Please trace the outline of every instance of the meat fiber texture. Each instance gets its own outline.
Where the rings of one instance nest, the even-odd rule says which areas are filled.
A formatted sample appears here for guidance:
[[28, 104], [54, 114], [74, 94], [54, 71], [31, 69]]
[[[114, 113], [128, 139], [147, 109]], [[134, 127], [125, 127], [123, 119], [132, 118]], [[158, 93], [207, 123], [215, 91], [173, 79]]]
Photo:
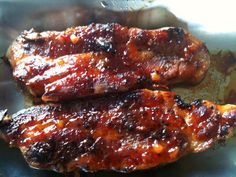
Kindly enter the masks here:
[[91, 99], [83, 99], [79, 101], [61, 104], [52, 104], [35, 106], [18, 112], [12, 116], [6, 115], [6, 111], [1, 111], [0, 127], [0, 131], [3, 138], [9, 143], [11, 147], [17, 147], [21, 150], [25, 158], [31, 167], [41, 169], [52, 169], [59, 172], [66, 173], [78, 170], [82, 170], [92, 172], [103, 170], [112, 170], [124, 172], [147, 169], [176, 161], [186, 154], [204, 151], [210, 148], [219, 141], [223, 141], [231, 135], [232, 131], [236, 124], [236, 105], [217, 105], [209, 101], [203, 100], [196, 100], [191, 103], [185, 103], [179, 96], [172, 92], [162, 91], [152, 91], [144, 89], [111, 96], [107, 98], [103, 97]]
[[208, 51], [204, 43], [182, 29], [175, 27], [170, 27], [153, 30], [146, 30], [135, 28], [130, 28], [124, 27], [118, 24], [92, 24], [88, 26], [82, 26], [71, 28], [61, 32], [54, 31], [38, 32], [32, 30], [23, 32], [13, 43], [8, 49], [7, 56], [13, 69], [13, 75], [17, 82], [30, 93], [36, 97], [40, 97], [45, 102], [54, 102], [67, 101], [83, 97], [128, 91], [137, 89], [146, 88], [167, 87], [178, 83], [193, 84], [200, 82], [204, 77], [210, 63], [210, 59]]

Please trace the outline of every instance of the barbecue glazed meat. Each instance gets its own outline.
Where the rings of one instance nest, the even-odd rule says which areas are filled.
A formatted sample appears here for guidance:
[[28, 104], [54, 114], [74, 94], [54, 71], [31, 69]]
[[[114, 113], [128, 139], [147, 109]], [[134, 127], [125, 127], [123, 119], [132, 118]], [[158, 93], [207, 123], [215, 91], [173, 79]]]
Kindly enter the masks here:
[[171, 92], [160, 91], [140, 90], [121, 94], [117, 96], [111, 96], [108, 98], [101, 97], [94, 100], [81, 100], [77, 102], [65, 104], [53, 104], [37, 106], [20, 111], [12, 116], [3, 116], [6, 112], [2, 112], [2, 119], [0, 125], [0, 129], [2, 136], [11, 146], [20, 148], [29, 165], [35, 168], [46, 169], [52, 169], [56, 171], [65, 173], [77, 170], [83, 170], [91, 172], [102, 170], [111, 170], [127, 172], [146, 169], [172, 162], [189, 153], [204, 151], [208, 149], [218, 142], [224, 140], [229, 137], [232, 132], [232, 128], [236, 125], [236, 105], [226, 105], [220, 106], [208, 101], [197, 100], [189, 104], [183, 102], [180, 97]]
[[9, 49], [7, 55], [14, 71], [13, 75], [17, 81], [26, 88], [32, 95], [42, 97], [43, 102], [50, 101], [54, 102], [75, 99], [81, 97], [121, 91], [133, 90], [139, 88], [152, 88], [153, 84], [162, 85], [171, 85], [177, 83], [196, 83], [202, 80], [209, 66], [209, 55], [206, 46], [200, 41], [185, 31], [179, 28], [163, 28], [155, 30], [143, 30], [136, 28], [131, 28], [123, 27], [117, 24], [92, 24], [88, 26], [82, 26], [68, 29], [62, 32], [51, 31], [39, 33], [32, 30], [23, 32], [16, 40]]

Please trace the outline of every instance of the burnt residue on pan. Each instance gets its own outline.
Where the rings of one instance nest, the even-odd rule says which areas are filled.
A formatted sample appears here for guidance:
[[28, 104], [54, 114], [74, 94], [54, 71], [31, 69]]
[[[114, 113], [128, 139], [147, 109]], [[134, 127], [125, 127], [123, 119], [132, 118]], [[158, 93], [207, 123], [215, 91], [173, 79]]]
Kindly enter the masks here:
[[236, 54], [231, 51], [220, 51], [215, 54], [212, 54], [212, 60], [215, 60], [215, 65], [217, 70], [222, 73], [226, 75], [230, 75], [233, 71], [234, 70], [236, 69]]
[[223, 104], [229, 104], [227, 103], [235, 104], [236, 102], [236, 81], [235, 83], [236, 77], [236, 54], [232, 51], [212, 51], [211, 54], [211, 65], [205, 78], [200, 84], [193, 86], [184, 86], [172, 89], [175, 91], [180, 95], [187, 101], [198, 98], [203, 99], [207, 99]]
[[225, 102], [229, 104], [235, 104], [236, 102], [236, 91], [234, 90], [230, 90], [228, 94], [225, 98]]

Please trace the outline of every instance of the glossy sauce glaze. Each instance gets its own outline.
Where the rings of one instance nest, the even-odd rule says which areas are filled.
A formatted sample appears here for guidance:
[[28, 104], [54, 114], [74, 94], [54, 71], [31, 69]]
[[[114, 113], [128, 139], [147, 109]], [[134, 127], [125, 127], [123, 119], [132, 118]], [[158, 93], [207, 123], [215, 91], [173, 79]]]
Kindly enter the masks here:
[[175, 161], [184, 155], [193, 152], [203, 151], [213, 146], [216, 142], [224, 140], [229, 136], [233, 128], [236, 124], [236, 106], [232, 105], [228, 105], [220, 106], [204, 100], [197, 100], [189, 104], [183, 102], [180, 97], [171, 92], [157, 91], [141, 90], [122, 94], [115, 96], [104, 97], [93, 99], [86, 99], [72, 103], [64, 104], [53, 104], [36, 106], [21, 111], [15, 114], [11, 117], [7, 116], [0, 121], [0, 131], [6, 140], [11, 146], [20, 148], [28, 163], [34, 168], [47, 169], [51, 169], [65, 173], [77, 170], [83, 170], [92, 172], [102, 170], [112, 170], [125, 172], [146, 169]]
[[51, 31], [39, 33], [31, 30], [23, 32], [16, 40], [9, 49], [7, 56], [14, 70], [13, 74], [16, 80], [26, 87], [32, 95], [42, 97], [42, 101], [53, 101], [53, 102], [76, 99], [80, 97], [133, 90], [139, 88], [152, 88], [154, 84], [163, 85], [171, 85], [177, 83], [196, 83], [202, 80], [209, 66], [209, 55], [206, 46], [199, 40], [180, 28], [163, 28], [155, 30], [144, 30], [136, 28], [131, 28], [123, 27], [117, 24], [90, 24], [92, 25], [72, 28], [62, 32]]

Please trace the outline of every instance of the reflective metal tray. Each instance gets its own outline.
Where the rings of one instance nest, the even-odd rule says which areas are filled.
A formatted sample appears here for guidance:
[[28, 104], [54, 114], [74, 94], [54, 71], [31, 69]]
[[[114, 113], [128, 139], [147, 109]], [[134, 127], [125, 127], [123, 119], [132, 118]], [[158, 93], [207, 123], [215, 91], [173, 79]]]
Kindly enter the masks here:
[[[187, 87], [183, 86], [173, 89], [187, 100], [192, 100], [196, 98], [200, 98], [212, 100], [218, 103], [232, 103], [236, 104], [236, 54], [236, 28], [233, 21], [233, 15], [230, 14], [233, 6], [233, 0], [223, 4], [217, 2], [213, 5], [201, 0], [196, 2], [176, 1], [171, 0], [161, 1], [147, 1], [143, 0], [129, 1], [124, 0], [116, 1], [94, 1], [90, 0], [82, 1], [74, 0], [66, 1], [58, 0], [48, 1], [44, 0], [40, 1], [35, 1], [20, 0], [16, 1], [0, 1], [0, 55], [3, 56], [7, 48], [15, 37], [23, 30], [33, 27], [39, 30], [62, 30], [67, 27], [79, 25], [84, 25], [94, 22], [118, 22], [124, 25], [146, 28], [156, 28], [164, 26], [180, 26], [187, 29], [199, 38], [205, 41], [212, 54], [212, 62], [211, 67], [206, 77], [202, 83], [196, 86]], [[236, 138], [232, 137], [225, 145], [216, 146], [216, 148], [203, 153], [189, 155], [174, 163], [154, 169], [128, 174], [124, 174], [109, 172], [101, 172], [93, 174], [83, 174], [83, 176], [136, 177], [148, 176], [169, 177], [173, 176], [178, 177], [236, 177]], [[5, 142], [0, 141], [0, 177], [58, 177], [63, 175], [52, 172], [30, 169], [17, 149], [9, 149]], [[10, 67], [1, 61], [0, 68], [0, 109], [8, 109], [11, 114], [31, 104], [25, 100], [22, 93], [13, 80]]]

